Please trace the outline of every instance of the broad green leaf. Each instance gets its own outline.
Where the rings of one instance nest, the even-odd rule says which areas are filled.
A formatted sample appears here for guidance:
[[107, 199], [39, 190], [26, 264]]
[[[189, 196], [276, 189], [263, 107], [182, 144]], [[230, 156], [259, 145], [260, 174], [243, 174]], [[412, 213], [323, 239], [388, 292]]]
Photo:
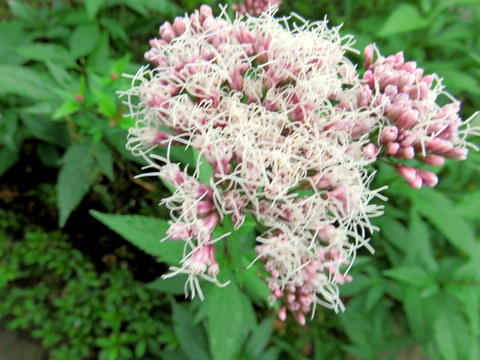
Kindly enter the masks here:
[[93, 20], [96, 16], [99, 11], [105, 4], [105, 0], [84, 0], [85, 6], [87, 10], [88, 16], [90, 20]]
[[39, 73], [29, 68], [9, 65], [0, 65], [0, 72], [1, 76], [0, 87], [0, 95], [7, 94], [13, 94], [28, 97], [39, 100], [52, 98], [51, 92], [49, 91], [48, 84], [39, 74]]
[[78, 58], [86, 55], [92, 51], [100, 35], [99, 27], [95, 24], [91, 23], [92, 24], [84, 24], [76, 28], [71, 35], [69, 39], [69, 45], [71, 53], [74, 58]]
[[381, 37], [386, 37], [398, 34], [412, 31], [424, 28], [430, 24], [428, 20], [423, 18], [416, 7], [410, 4], [402, 3], [391, 13], [385, 22], [383, 26], [376, 34]]
[[25, 44], [30, 42], [29, 36], [23, 30], [23, 24], [18, 21], [7, 21], [3, 20], [0, 24], [0, 34], [2, 34], [2, 40], [0, 43], [0, 64], [20, 64], [23, 58], [14, 51], [17, 47]]
[[103, 75], [109, 71], [109, 63], [108, 58], [110, 50], [109, 43], [109, 38], [107, 33], [104, 31], [97, 41], [93, 50], [89, 55], [87, 61], [87, 65], [97, 73]]
[[173, 323], [174, 329], [180, 343], [180, 346], [190, 360], [209, 360], [210, 358], [208, 351], [207, 340], [203, 330], [199, 325], [194, 325], [192, 316], [185, 308], [185, 307], [175, 303], [172, 303], [173, 313]]
[[5, 147], [0, 147], [0, 177], [12, 166], [18, 161], [19, 155], [17, 152]]
[[441, 312], [435, 320], [433, 326], [435, 343], [438, 350], [444, 360], [453, 360], [457, 359], [457, 353], [454, 341], [454, 330], [450, 321], [447, 310], [446, 312]]
[[429, 338], [429, 334], [431, 331], [430, 319], [426, 311], [426, 307], [428, 308], [429, 304], [423, 299], [419, 299], [418, 293], [418, 289], [412, 287], [406, 289], [405, 297], [403, 300], [403, 305], [409, 327], [413, 335], [418, 339], [425, 340], [423, 339]]
[[66, 148], [70, 144], [70, 140], [66, 125], [46, 119], [42, 117], [35, 116], [31, 116], [26, 114], [22, 114], [22, 120], [26, 127], [31, 133], [35, 138], [51, 143], [51, 144]]
[[34, 43], [16, 48], [16, 52], [30, 60], [34, 60], [46, 63], [47, 62], [51, 62], [71, 67], [75, 65], [72, 57], [64, 47], [54, 44]]
[[119, 39], [123, 40], [126, 44], [129, 40], [129, 37], [125, 31], [124, 27], [120, 24], [120, 22], [113, 18], [109, 17], [101, 17], [100, 22], [108, 31], [111, 34], [112, 38]]
[[8, 3], [11, 11], [14, 16], [21, 20], [25, 23], [31, 25], [35, 25], [38, 23], [37, 19], [37, 14], [33, 7], [27, 3], [23, 1], [17, 0], [9, 0]]
[[250, 338], [246, 345], [245, 350], [248, 355], [253, 359], [255, 359], [263, 352], [267, 345], [270, 340], [273, 331], [273, 327], [275, 318], [273, 317], [269, 317], [262, 321], [252, 333]]
[[420, 190], [413, 190], [403, 186], [402, 189], [398, 189], [401, 193], [407, 195], [421, 214], [431, 222], [453, 245], [462, 250], [468, 255], [473, 255], [472, 250], [476, 249], [477, 242], [471, 226], [456, 210], [455, 205], [448, 197], [438, 191], [433, 189], [423, 188]]
[[110, 181], [114, 181], [114, 177], [113, 158], [112, 153], [109, 147], [102, 142], [100, 142], [95, 145], [95, 155], [97, 162], [103, 173], [107, 176]]
[[209, 292], [205, 295], [206, 299], [209, 341], [212, 360], [231, 360], [236, 359], [243, 339], [242, 334], [244, 330], [244, 319], [243, 306], [241, 298], [243, 295], [235, 282], [233, 282], [222, 288], [215, 286], [211, 286]]
[[90, 147], [86, 144], [76, 144], [69, 147], [62, 159], [63, 165], [59, 174], [57, 186], [57, 199], [59, 211], [59, 225], [63, 227], [71, 212], [76, 208], [88, 191], [95, 178], [93, 169], [94, 163], [94, 159]]
[[212, 179], [214, 179], [214, 171], [213, 167], [204, 157], [199, 154], [197, 150], [193, 149], [192, 150], [195, 157], [196, 164], [198, 175], [198, 179], [203, 183], [209, 186], [211, 178]]
[[48, 166], [52, 167], [56, 167], [60, 165], [61, 161], [61, 157], [57, 147], [54, 146], [45, 142], [41, 142], [40, 144], [39, 142], [37, 149], [37, 153], [42, 162]]
[[68, 100], [64, 101], [60, 107], [56, 109], [52, 116], [52, 119], [57, 120], [77, 112], [80, 110], [80, 104], [79, 102], [72, 99], [73, 100]]
[[[230, 232], [231, 234], [227, 238], [228, 248], [228, 252], [233, 265], [234, 272], [238, 274], [244, 272], [243, 265], [243, 253], [242, 255], [239, 233], [234, 229], [232, 221], [231, 215], [226, 215], [223, 220], [223, 226], [225, 233]], [[241, 280], [240, 276], [237, 280]]]
[[385, 270], [384, 269], [383, 274], [389, 277], [409, 285], [420, 286], [422, 287], [430, 285], [433, 281], [432, 277], [427, 274], [424, 270], [416, 266], [403, 266]]
[[174, 265], [178, 265], [183, 253], [183, 243], [167, 240], [160, 242], [166, 235], [169, 225], [166, 220], [143, 216], [135, 215], [120, 215], [106, 214], [91, 209], [91, 215], [108, 227], [148, 254], [157, 257], [162, 261]]
[[168, 294], [176, 295], [180, 295], [185, 294], [185, 284], [187, 279], [185, 274], [179, 274], [170, 278], [164, 279], [160, 277], [146, 284], [146, 286], [152, 290], [157, 291]]
[[415, 211], [411, 211], [410, 216], [408, 233], [404, 243], [406, 255], [405, 263], [414, 265], [417, 264], [421, 264], [426, 270], [433, 271], [437, 268], [437, 265], [434, 258], [429, 235], [429, 229], [426, 223], [422, 221], [422, 220]]

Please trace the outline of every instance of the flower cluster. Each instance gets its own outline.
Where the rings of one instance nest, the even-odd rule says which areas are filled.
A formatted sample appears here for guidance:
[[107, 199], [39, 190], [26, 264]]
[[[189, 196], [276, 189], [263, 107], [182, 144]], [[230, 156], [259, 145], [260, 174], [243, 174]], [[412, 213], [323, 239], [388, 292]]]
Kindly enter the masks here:
[[241, 15], [249, 14], [258, 16], [262, 13], [270, 9], [277, 9], [281, 4], [283, 0], [246, 0], [242, 3], [238, 3], [233, 4], [233, 10], [234, 10]]
[[[444, 92], [440, 79], [434, 74], [425, 76], [423, 69], [418, 67], [415, 61], [405, 62], [402, 52], [386, 57], [380, 56], [378, 50], [372, 44], [364, 49], [364, 65], [366, 70], [363, 77], [363, 84], [358, 93], [358, 104], [369, 109], [375, 106], [379, 108], [379, 117], [382, 124], [376, 145], [381, 147], [379, 156], [400, 160], [395, 166], [397, 170], [412, 188], [419, 188], [423, 186], [433, 187], [437, 184], [438, 178], [433, 172], [414, 168], [401, 163], [401, 160], [410, 160], [415, 158], [423, 163], [436, 166], [442, 166], [446, 158], [457, 160], [465, 160], [468, 152], [466, 140], [468, 129], [460, 131], [459, 127], [464, 124], [459, 116], [460, 103]], [[449, 98], [452, 102], [440, 107], [436, 101], [441, 94]], [[375, 51], [378, 55], [374, 62]]]
[[[459, 120], [449, 127], [456, 115], [456, 107], [432, 108], [432, 93], [427, 90], [433, 82], [427, 77], [419, 82], [420, 72], [397, 56], [372, 62], [371, 47], [366, 52], [367, 71], [362, 82], [345, 53], [352, 50], [352, 37], [339, 35], [339, 27], [328, 28], [326, 21], [290, 25], [289, 19], [275, 19], [270, 11], [257, 18], [249, 16], [232, 20], [226, 16], [214, 17], [211, 8], [205, 5], [189, 17], [180, 17], [160, 27], [160, 37], [150, 41], [151, 48], [144, 57], [155, 66], [151, 71], [145, 66], [133, 77], [132, 88], [125, 93], [131, 116], [136, 118], [136, 125], [130, 129], [127, 147], [147, 160], [152, 171], [141, 176], [158, 176], [176, 189], [173, 195], [161, 201], [170, 209], [172, 220], [168, 235], [171, 240], [184, 242], [184, 257], [168, 276], [187, 273], [191, 292], [202, 297], [198, 277], [223, 286], [216, 278], [220, 270], [215, 255], [216, 243], [229, 234], [214, 239], [213, 231], [227, 216], [231, 217], [235, 230], [241, 227], [247, 214], [254, 217], [265, 231], [257, 236], [257, 258], [250, 260], [263, 262], [272, 300], [281, 302], [279, 317], [284, 321], [289, 311], [299, 323], [305, 323], [305, 316], [318, 304], [337, 310], [343, 310], [337, 286], [352, 279], [347, 273], [358, 247], [364, 246], [373, 251], [368, 244], [370, 234], [376, 229], [368, 219], [382, 214], [382, 207], [369, 202], [382, 190], [368, 188], [374, 174], [368, 166], [382, 152], [402, 158], [410, 157], [410, 152], [421, 153], [426, 162], [435, 162], [424, 151], [455, 157], [459, 150], [434, 147], [440, 141], [457, 145]], [[171, 147], [175, 145], [191, 146], [198, 152], [200, 160], [212, 164], [213, 176], [208, 183], [200, 183], [197, 170], [193, 173], [150, 151], [157, 146]], [[408, 115], [413, 111], [429, 113], [430, 121], [412, 123]], [[382, 150], [372, 143], [372, 134], [380, 134], [379, 139]], [[414, 172], [427, 184], [420, 172]]]

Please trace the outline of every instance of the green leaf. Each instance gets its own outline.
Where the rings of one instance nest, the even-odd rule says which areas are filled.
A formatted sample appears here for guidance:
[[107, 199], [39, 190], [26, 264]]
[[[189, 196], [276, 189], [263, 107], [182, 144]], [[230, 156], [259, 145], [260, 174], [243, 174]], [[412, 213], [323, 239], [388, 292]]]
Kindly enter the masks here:
[[14, 0], [10, 0], [8, 3], [11, 11], [13, 15], [27, 24], [34, 25], [38, 23], [37, 19], [38, 19], [36, 11], [29, 4], [22, 1]]
[[101, 25], [105, 27], [111, 35], [113, 38], [123, 40], [126, 44], [129, 40], [129, 38], [123, 27], [116, 19], [108, 17], [102, 17], [100, 20]]
[[97, 162], [103, 173], [107, 176], [110, 181], [114, 180], [113, 157], [110, 148], [101, 142], [95, 145], [95, 155]]
[[103, 32], [99, 39], [97, 41], [93, 50], [88, 57], [87, 64], [92, 69], [99, 74], [103, 74], [108, 73], [109, 69], [109, 65], [108, 58], [110, 49], [109, 44], [109, 38], [107, 33]]
[[428, 20], [422, 18], [421, 15], [416, 7], [410, 4], [403, 3], [396, 8], [389, 16], [383, 26], [376, 34], [380, 37], [386, 37], [402, 33], [409, 32], [427, 27], [430, 24]]
[[80, 103], [74, 100], [65, 100], [60, 107], [56, 109], [52, 116], [52, 119], [57, 120], [77, 112], [80, 110]]
[[157, 257], [162, 261], [173, 265], [177, 265], [183, 256], [183, 244], [180, 242], [176, 242], [168, 240], [161, 242], [160, 241], [165, 238], [169, 225], [166, 220], [143, 216], [135, 215], [119, 215], [105, 214], [97, 211], [91, 210], [91, 215], [108, 227], [148, 254]]
[[75, 29], [71, 35], [69, 39], [69, 45], [71, 53], [74, 58], [79, 58], [86, 55], [91, 52], [94, 48], [97, 41], [100, 35], [99, 27], [95, 24], [83, 24]]
[[0, 176], [1, 176], [12, 166], [18, 161], [19, 155], [17, 152], [5, 147], [0, 147]]
[[84, 0], [85, 6], [86, 7], [89, 19], [92, 20], [95, 18], [99, 11], [105, 4], [105, 0]]
[[453, 334], [455, 330], [453, 329], [449, 320], [448, 312], [441, 312], [435, 320], [433, 328], [434, 330], [434, 337], [436, 345], [443, 359], [448, 360], [453, 360], [457, 359], [457, 354]]
[[57, 186], [57, 194], [59, 213], [59, 225], [63, 227], [70, 214], [76, 207], [87, 193], [95, 178], [93, 170], [94, 160], [91, 150], [87, 144], [75, 144], [70, 147], [62, 158], [63, 165], [60, 171]]
[[30, 37], [23, 30], [23, 23], [16, 21], [7, 21], [3, 20], [0, 24], [0, 34], [2, 34], [2, 40], [0, 43], [0, 64], [20, 64], [23, 60], [21, 56], [16, 53], [15, 50], [17, 47], [25, 44], [30, 42]]
[[426, 286], [430, 285], [433, 281], [432, 277], [427, 274], [424, 270], [416, 266], [403, 266], [385, 270], [381, 273], [389, 277], [409, 285], [422, 286]]
[[190, 360], [209, 360], [210, 358], [207, 347], [207, 341], [203, 329], [199, 326], [194, 325], [191, 314], [182, 306], [172, 302], [173, 316], [173, 327], [180, 343], [180, 346]]
[[406, 256], [405, 263], [414, 265], [419, 263], [424, 268], [430, 271], [434, 271], [437, 267], [436, 261], [435, 261], [431, 245], [430, 238], [429, 229], [427, 225], [418, 215], [416, 211], [411, 211], [410, 216], [408, 233], [405, 239], [404, 248], [405, 246]]
[[418, 296], [418, 288], [406, 288], [405, 298], [403, 300], [403, 305], [407, 320], [411, 331], [416, 338], [422, 340], [429, 337], [430, 330], [431, 328], [430, 324], [430, 320], [426, 311], [426, 307], [428, 308], [429, 304], [423, 298], [421, 302]]
[[28, 97], [39, 100], [52, 98], [52, 94], [48, 88], [48, 84], [39, 74], [39, 73], [29, 68], [9, 65], [0, 65], [0, 72], [2, 77], [0, 83], [0, 95], [7, 94], [13, 94]]
[[168, 294], [176, 295], [180, 295], [185, 294], [185, 284], [187, 279], [185, 274], [179, 274], [170, 278], [164, 279], [160, 277], [146, 284], [146, 286], [152, 290], [157, 291]]
[[408, 189], [407, 187], [403, 187], [402, 194], [406, 194], [417, 208], [419, 212], [441, 232], [453, 245], [462, 250], [468, 255], [472, 255], [476, 252], [471, 251], [477, 247], [477, 243], [474, 232], [467, 222], [456, 209], [455, 204], [447, 197], [438, 191], [433, 189], [423, 188], [419, 190]]
[[51, 144], [66, 148], [70, 143], [69, 135], [65, 124], [58, 123], [41, 117], [35, 116], [30, 116], [26, 114], [22, 114], [22, 120], [26, 127], [31, 133], [35, 138], [51, 143]]
[[210, 348], [213, 360], [231, 360], [235, 359], [240, 349], [244, 327], [244, 310], [241, 298], [243, 295], [235, 282], [233, 282], [222, 288], [215, 286], [211, 286], [206, 298], [208, 325], [208, 331]]
[[271, 337], [273, 331], [273, 327], [275, 318], [273, 317], [269, 317], [262, 321], [253, 332], [249, 340], [246, 345], [245, 350], [248, 355], [253, 359], [256, 359], [263, 351], [266, 347]]
[[63, 47], [59, 45], [53, 44], [34, 43], [23, 46], [17, 48], [15, 51], [29, 60], [34, 60], [46, 63], [47, 62], [51, 62], [71, 67], [74, 66], [74, 62], [68, 51]]

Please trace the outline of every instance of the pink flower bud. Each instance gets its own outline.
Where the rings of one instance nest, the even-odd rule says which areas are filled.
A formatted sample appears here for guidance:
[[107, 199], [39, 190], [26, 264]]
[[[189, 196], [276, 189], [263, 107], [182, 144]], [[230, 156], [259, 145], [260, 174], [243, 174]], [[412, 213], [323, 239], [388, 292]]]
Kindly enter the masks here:
[[190, 239], [191, 234], [190, 236], [191, 233], [188, 227], [185, 223], [179, 222], [172, 224], [168, 230], [167, 229], [167, 234], [171, 240], [177, 241]]
[[422, 178], [418, 175], [416, 175], [414, 179], [412, 181], [408, 182], [409, 186], [414, 189], [418, 189], [422, 187], [423, 182]]
[[205, 216], [213, 211], [215, 208], [212, 202], [211, 201], [203, 200], [202, 200], [197, 203], [197, 216], [201, 217]]
[[369, 143], [368, 145], [364, 147], [363, 152], [366, 156], [372, 159], [376, 157], [378, 151], [378, 147], [373, 144], [374, 143]]
[[438, 177], [433, 173], [429, 171], [421, 170], [417, 170], [418, 175], [420, 176], [424, 185], [428, 187], [433, 187], [437, 185], [438, 181]]
[[409, 160], [414, 158], [415, 156], [415, 151], [413, 147], [411, 146], [407, 146], [409, 147], [401, 147], [398, 152], [397, 156], [401, 159], [407, 159]]
[[398, 173], [409, 183], [415, 180], [416, 176], [416, 170], [408, 166], [401, 164], [396, 164], [395, 167]]
[[300, 325], [305, 326], [306, 322], [306, 319], [303, 313], [302, 312], [298, 312], [296, 313], [295, 314], [295, 319]]
[[398, 128], [394, 126], [388, 126], [383, 129], [380, 136], [380, 142], [383, 144], [387, 144], [393, 141], [395, 141], [398, 135]]
[[364, 65], [365, 69], [368, 69], [373, 62], [374, 52], [374, 48], [372, 44], [369, 45], [364, 48]]
[[467, 159], [468, 153], [468, 149], [466, 148], [454, 148], [448, 151], [443, 154], [444, 156], [457, 161], [462, 161]]
[[392, 156], [395, 156], [398, 152], [400, 148], [400, 144], [395, 142], [394, 142], [387, 144], [387, 153]]
[[422, 158], [421, 157], [421, 161], [427, 164], [435, 166], [441, 166], [443, 165], [445, 161], [444, 157], [436, 155], [428, 155]]
[[287, 309], [285, 307], [281, 307], [279, 311], [279, 313], [278, 317], [281, 322], [282, 320], [282, 322], [286, 320], [287, 314]]

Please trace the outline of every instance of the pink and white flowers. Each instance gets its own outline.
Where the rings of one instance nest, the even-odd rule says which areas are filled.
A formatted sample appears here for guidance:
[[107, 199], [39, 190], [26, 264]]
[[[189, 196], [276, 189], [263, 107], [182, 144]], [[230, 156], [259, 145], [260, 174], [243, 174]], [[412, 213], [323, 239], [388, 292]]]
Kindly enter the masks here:
[[[154, 68], [143, 67], [133, 78], [132, 88], [124, 94], [136, 124], [130, 129], [127, 147], [135, 154], [143, 156], [153, 171], [144, 175], [157, 175], [176, 189], [173, 195], [161, 201], [171, 210], [172, 223], [167, 235], [172, 241], [184, 241], [185, 256], [167, 277], [180, 273], [187, 273], [191, 291], [203, 297], [198, 281], [199, 277], [223, 286], [216, 278], [220, 270], [215, 255], [216, 243], [229, 234], [214, 239], [213, 230], [228, 215], [232, 217], [235, 230], [241, 227], [248, 213], [266, 230], [257, 236], [256, 259], [264, 264], [272, 301], [281, 301], [279, 318], [284, 321], [289, 311], [299, 323], [305, 324], [305, 316], [318, 304], [337, 310], [343, 310], [337, 286], [352, 279], [347, 273], [358, 248], [364, 246], [373, 251], [368, 242], [370, 234], [377, 229], [369, 223], [371, 218], [382, 214], [382, 206], [370, 203], [381, 189], [369, 189], [374, 174], [369, 166], [380, 156], [408, 159], [418, 156], [421, 161], [435, 165], [440, 164], [439, 156], [461, 159], [466, 156], [464, 132], [458, 130], [460, 122], [457, 102], [440, 108], [434, 99], [443, 90], [437, 78], [424, 75], [413, 63], [405, 63], [401, 55], [373, 60], [373, 47], [368, 47], [365, 54], [366, 72], [362, 80], [345, 54], [354, 50], [352, 36], [341, 36], [338, 27], [329, 28], [326, 21], [289, 24], [288, 19], [275, 19], [270, 11], [257, 18], [248, 16], [231, 20], [226, 16], [214, 17], [211, 8], [205, 5], [189, 17], [180, 17], [160, 27], [160, 37], [150, 41], [151, 49], [144, 55]], [[151, 149], [157, 146], [168, 147], [179, 144], [192, 147], [213, 167], [214, 175], [207, 183], [200, 183], [197, 171], [192, 175], [169, 159], [152, 154]], [[433, 186], [436, 180], [430, 173], [410, 168], [398, 162], [397, 169], [412, 186]]]

